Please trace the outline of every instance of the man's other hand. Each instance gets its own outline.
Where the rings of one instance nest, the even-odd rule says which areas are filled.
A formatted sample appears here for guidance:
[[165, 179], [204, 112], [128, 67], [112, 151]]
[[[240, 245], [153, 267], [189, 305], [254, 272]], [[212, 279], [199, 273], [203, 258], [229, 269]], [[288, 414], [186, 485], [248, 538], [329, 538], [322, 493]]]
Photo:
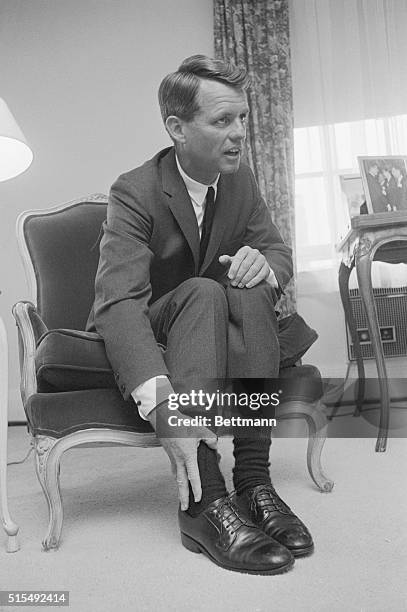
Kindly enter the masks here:
[[210, 448], [217, 451], [217, 436], [206, 427], [187, 427], [181, 424], [175, 428], [169, 425], [168, 420], [169, 415], [179, 417], [181, 423], [185, 416], [177, 410], [168, 411], [167, 402], [164, 402], [148, 414], [148, 419], [155, 430], [162, 446], [169, 457], [173, 473], [176, 479], [181, 510], [186, 511], [189, 505], [189, 483], [190, 481], [195, 502], [200, 502], [202, 495], [202, 490], [197, 458], [197, 450], [201, 440]]
[[255, 286], [261, 282], [267, 280], [271, 273], [274, 275], [264, 255], [259, 252], [260, 251], [249, 246], [242, 246], [234, 256], [225, 255], [219, 256], [219, 262], [224, 265], [230, 265], [228, 276], [232, 286], [242, 288], [250, 288]]

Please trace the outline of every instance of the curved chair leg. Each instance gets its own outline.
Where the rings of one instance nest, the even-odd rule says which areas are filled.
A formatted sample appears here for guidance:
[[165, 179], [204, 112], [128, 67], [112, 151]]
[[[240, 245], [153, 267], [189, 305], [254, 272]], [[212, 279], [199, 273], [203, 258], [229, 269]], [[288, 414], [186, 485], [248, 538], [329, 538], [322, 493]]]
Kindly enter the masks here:
[[[321, 402], [317, 402], [312, 410], [309, 405], [304, 404], [310, 411], [305, 418], [307, 419], [309, 434], [307, 453], [307, 463], [309, 472], [312, 479], [322, 492], [331, 492], [335, 483], [327, 477], [322, 470], [321, 459], [321, 455], [324, 444], [326, 440], [327, 424], [327, 420]], [[316, 423], [314, 418], [315, 412], [322, 415], [322, 422]]]
[[308, 426], [309, 437], [307, 451], [307, 462], [309, 473], [312, 479], [322, 492], [331, 492], [335, 483], [327, 477], [322, 470], [321, 461], [321, 454], [326, 439], [326, 435], [328, 419], [325, 413], [324, 406], [321, 401], [311, 403], [296, 401], [284, 406], [284, 412], [279, 416], [280, 420], [291, 418], [304, 418]]
[[146, 447], [160, 446], [160, 443], [154, 432], [144, 433], [121, 431], [96, 428], [98, 429], [89, 429], [73, 433], [59, 439], [40, 435], [34, 437], [34, 443], [37, 475], [45, 495], [47, 501], [49, 513], [49, 521], [47, 533], [42, 543], [44, 550], [55, 549], [59, 547], [63, 521], [63, 511], [59, 480], [60, 470], [60, 460], [64, 452], [78, 446], [92, 446], [101, 444]]
[[49, 514], [49, 521], [47, 533], [42, 543], [44, 550], [48, 550], [58, 548], [62, 529], [63, 519], [63, 511], [59, 480], [60, 468], [60, 459], [63, 452], [62, 448], [59, 450], [57, 439], [51, 437], [41, 436], [35, 436], [35, 442], [36, 472], [47, 501]]

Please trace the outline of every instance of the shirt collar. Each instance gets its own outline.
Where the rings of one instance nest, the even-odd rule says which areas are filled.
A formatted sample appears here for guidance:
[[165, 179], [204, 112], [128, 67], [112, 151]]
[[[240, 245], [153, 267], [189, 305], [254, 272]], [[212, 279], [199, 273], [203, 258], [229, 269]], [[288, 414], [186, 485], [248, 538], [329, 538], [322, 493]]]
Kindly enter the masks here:
[[205, 200], [208, 188], [213, 186], [215, 193], [215, 200], [217, 193], [217, 186], [220, 175], [219, 173], [217, 177], [213, 183], [209, 185], [203, 184], [195, 180], [188, 176], [182, 168], [179, 162], [177, 155], [175, 155], [178, 170], [186, 186], [188, 192], [191, 198], [198, 206], [202, 206]]

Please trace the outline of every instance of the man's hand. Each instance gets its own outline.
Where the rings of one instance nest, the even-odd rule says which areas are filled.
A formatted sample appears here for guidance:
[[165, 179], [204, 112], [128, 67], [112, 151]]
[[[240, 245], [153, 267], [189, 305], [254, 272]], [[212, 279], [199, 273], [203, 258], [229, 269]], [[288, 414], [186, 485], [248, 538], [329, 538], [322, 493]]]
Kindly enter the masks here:
[[225, 255], [219, 256], [219, 262], [224, 265], [230, 265], [228, 276], [232, 286], [242, 288], [252, 288], [269, 277], [271, 270], [269, 265], [264, 255], [260, 253], [257, 249], [254, 249], [249, 246], [242, 246], [234, 256]]
[[200, 502], [202, 495], [202, 491], [197, 459], [197, 450], [201, 440], [212, 450], [217, 450], [217, 436], [206, 427], [186, 427], [182, 425], [173, 427], [168, 424], [168, 417], [188, 418], [177, 410], [168, 410], [167, 403], [165, 401], [149, 414], [148, 418], [159, 438], [162, 446], [169, 457], [173, 473], [176, 479], [181, 510], [187, 510], [189, 503], [189, 481], [192, 488], [195, 502]]

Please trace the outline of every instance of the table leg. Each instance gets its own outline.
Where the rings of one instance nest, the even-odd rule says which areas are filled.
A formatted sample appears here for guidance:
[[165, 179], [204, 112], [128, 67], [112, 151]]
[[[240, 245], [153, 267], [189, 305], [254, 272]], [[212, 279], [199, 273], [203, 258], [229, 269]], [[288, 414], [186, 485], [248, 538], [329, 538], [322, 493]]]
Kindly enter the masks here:
[[371, 275], [371, 268], [373, 255], [372, 252], [373, 243], [367, 238], [362, 238], [356, 251], [356, 267], [359, 289], [365, 309], [367, 318], [369, 333], [376, 362], [379, 381], [381, 400], [381, 406], [379, 430], [376, 446], [376, 452], [384, 452], [386, 449], [389, 423], [389, 414], [390, 400], [389, 389], [386, 366], [383, 351], [376, 308], [374, 300]]
[[351, 337], [357, 364], [358, 376], [358, 386], [355, 416], [358, 416], [362, 408], [365, 392], [365, 375], [364, 364], [359, 339], [357, 332], [356, 322], [353, 314], [349, 292], [349, 280], [351, 272], [355, 264], [353, 263], [348, 267], [341, 261], [338, 278], [341, 299], [346, 321]]
[[17, 540], [17, 535], [19, 528], [11, 519], [8, 508], [7, 483], [7, 443], [8, 421], [8, 349], [6, 333], [3, 321], [0, 316], [0, 487], [1, 507], [2, 521], [4, 529], [8, 536], [7, 547], [7, 552], [16, 552], [19, 548]]

